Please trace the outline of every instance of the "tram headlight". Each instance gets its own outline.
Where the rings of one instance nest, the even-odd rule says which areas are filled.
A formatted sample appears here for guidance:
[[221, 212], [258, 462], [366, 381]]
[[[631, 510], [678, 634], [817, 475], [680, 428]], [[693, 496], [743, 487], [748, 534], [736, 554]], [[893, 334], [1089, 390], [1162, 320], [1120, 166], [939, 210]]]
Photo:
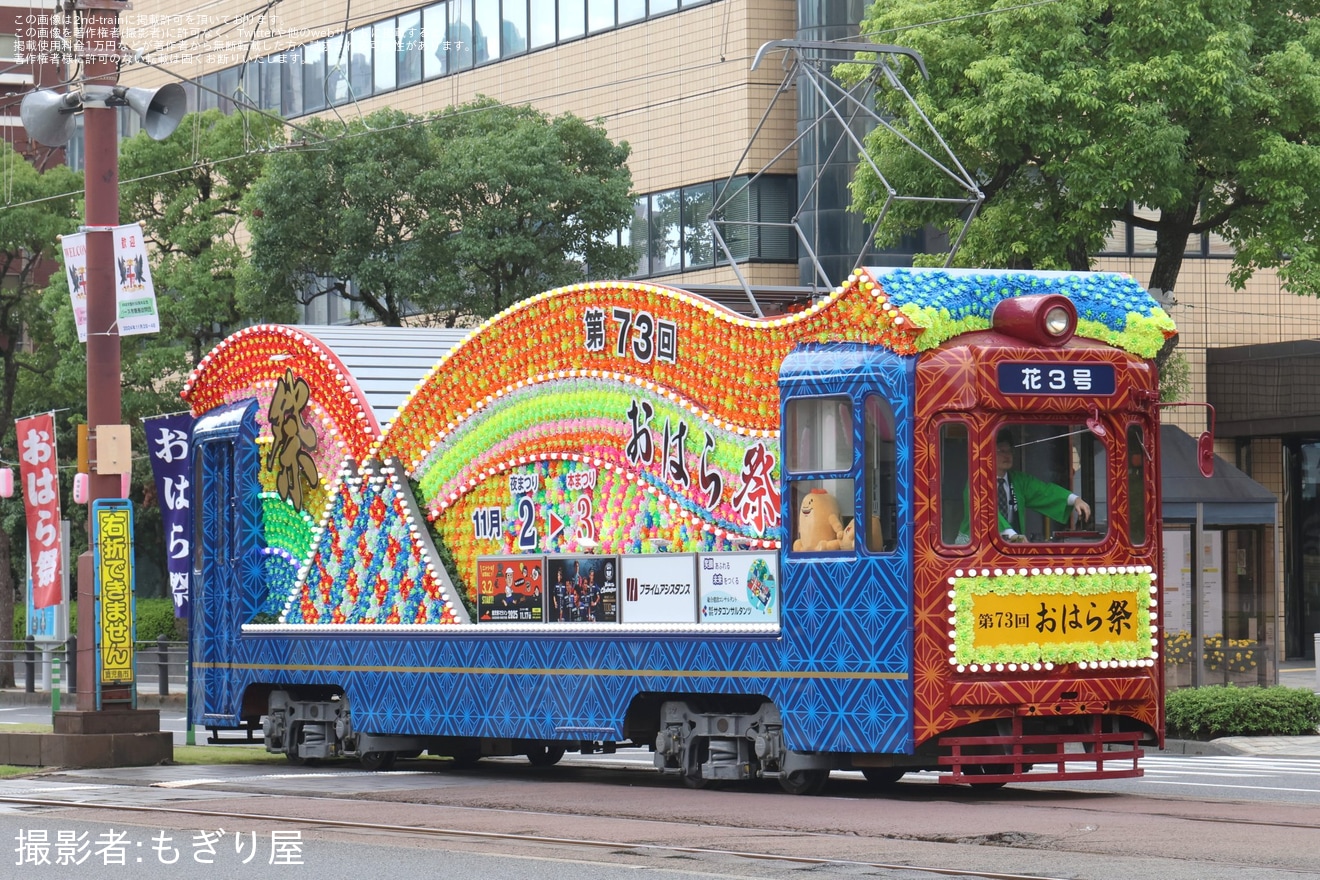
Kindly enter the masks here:
[[1059, 337], [1069, 332], [1071, 323], [1071, 316], [1067, 310], [1060, 306], [1055, 306], [1047, 310], [1044, 321], [1044, 325], [1048, 334], [1053, 337]]
[[1070, 299], [1060, 294], [1034, 294], [1001, 300], [996, 306], [992, 315], [992, 327], [997, 332], [1026, 342], [1033, 345], [1060, 347], [1071, 339], [1076, 330], [1077, 318], [1076, 308]]

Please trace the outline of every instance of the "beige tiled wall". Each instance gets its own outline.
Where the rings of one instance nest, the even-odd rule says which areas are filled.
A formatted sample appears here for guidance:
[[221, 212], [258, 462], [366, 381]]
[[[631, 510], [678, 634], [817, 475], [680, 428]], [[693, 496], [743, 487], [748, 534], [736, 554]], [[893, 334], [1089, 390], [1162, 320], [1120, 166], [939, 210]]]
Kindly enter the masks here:
[[[486, 95], [513, 104], [529, 103], [549, 113], [567, 112], [602, 121], [612, 137], [632, 145], [631, 167], [637, 192], [654, 192], [683, 184], [723, 179], [732, 173], [783, 76], [776, 56], [753, 72], [749, 66], [758, 48], [766, 41], [793, 36], [794, 4], [761, 0], [718, 0], [713, 3], [372, 98], [319, 115], [349, 117], [386, 106], [420, 114]], [[290, 0], [273, 8], [280, 30], [328, 33], [343, 29], [344, 4]], [[194, 78], [239, 63], [242, 53], [231, 49], [169, 64], [169, 74], [139, 66], [126, 69], [121, 81], [134, 85], [158, 85], [171, 77]], [[231, 4], [216, 2], [199, 7], [186, 0], [136, 0], [134, 10], [124, 16], [126, 38], [134, 34], [137, 24], [165, 14], [194, 15], [195, 23], [176, 26], [184, 29], [200, 27], [200, 15], [237, 14]], [[753, 172], [761, 169], [795, 135], [794, 103], [782, 100], [747, 160]], [[404, 11], [398, 4], [377, 0], [352, 4], [352, 27]], [[290, 34], [255, 42], [254, 55], [268, 54], [301, 42]], [[795, 172], [795, 155], [790, 151], [773, 170], [783, 173]], [[136, 41], [150, 52], [168, 39], [162, 34]]]

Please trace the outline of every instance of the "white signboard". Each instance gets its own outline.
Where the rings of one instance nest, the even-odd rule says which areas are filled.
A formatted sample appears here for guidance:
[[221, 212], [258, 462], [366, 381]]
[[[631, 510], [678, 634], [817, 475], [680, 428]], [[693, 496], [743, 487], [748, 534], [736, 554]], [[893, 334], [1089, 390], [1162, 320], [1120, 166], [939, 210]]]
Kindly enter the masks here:
[[1164, 530], [1162, 534], [1163, 560], [1163, 578], [1160, 615], [1165, 632], [1191, 632], [1191, 561], [1190, 532], [1183, 530]]
[[698, 565], [699, 591], [699, 623], [765, 624], [778, 622], [780, 600], [777, 555], [773, 553], [724, 553], [700, 555]]
[[655, 554], [651, 555], [624, 555], [621, 560], [621, 619], [623, 623], [696, 623], [696, 556], [692, 554]]
[[[116, 227], [112, 232], [117, 311], [117, 332], [120, 337], [159, 332], [159, 319], [143, 234], [139, 223]], [[62, 243], [65, 267], [79, 340], [86, 343], [87, 333], [86, 284], [87, 270], [86, 233], [63, 236]]]

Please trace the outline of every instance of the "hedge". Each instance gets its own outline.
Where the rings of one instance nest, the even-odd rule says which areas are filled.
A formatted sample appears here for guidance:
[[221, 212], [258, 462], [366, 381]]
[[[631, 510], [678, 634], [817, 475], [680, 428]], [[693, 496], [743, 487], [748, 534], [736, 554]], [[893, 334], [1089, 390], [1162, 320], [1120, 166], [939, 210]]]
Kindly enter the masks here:
[[[178, 641], [186, 638], [186, 623], [175, 618], [172, 598], [140, 598], [135, 601], [136, 637], [138, 643], [155, 642], [160, 635], [164, 635], [167, 641]], [[22, 641], [26, 634], [26, 606], [17, 602], [14, 611], [13, 640]], [[70, 607], [70, 629], [77, 632], [78, 605], [75, 601]]]
[[1176, 689], [1166, 695], [1166, 735], [1173, 738], [1205, 741], [1224, 736], [1283, 736], [1316, 735], [1320, 726], [1320, 696], [1308, 690], [1281, 686], [1240, 688], [1231, 685]]

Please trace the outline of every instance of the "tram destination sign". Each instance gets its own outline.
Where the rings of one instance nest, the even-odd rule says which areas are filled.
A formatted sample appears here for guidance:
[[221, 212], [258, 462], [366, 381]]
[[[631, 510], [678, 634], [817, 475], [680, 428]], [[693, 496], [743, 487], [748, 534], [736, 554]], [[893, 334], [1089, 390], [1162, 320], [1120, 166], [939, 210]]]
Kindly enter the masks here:
[[1090, 364], [1035, 362], [1013, 362], [998, 364], [998, 388], [1001, 393], [1023, 395], [1070, 395], [1101, 396], [1112, 395], [1115, 391], [1115, 376], [1113, 364]]

